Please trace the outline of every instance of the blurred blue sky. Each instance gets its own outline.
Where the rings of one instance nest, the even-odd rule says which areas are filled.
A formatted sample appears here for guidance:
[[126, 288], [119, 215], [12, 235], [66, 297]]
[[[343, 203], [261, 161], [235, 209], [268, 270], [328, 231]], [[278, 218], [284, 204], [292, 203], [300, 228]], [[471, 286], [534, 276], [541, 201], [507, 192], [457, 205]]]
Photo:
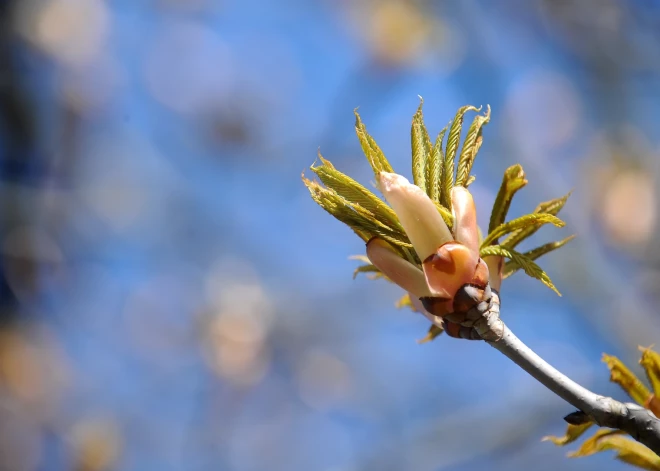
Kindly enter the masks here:
[[[442, 337], [432, 344], [416, 345], [428, 327], [423, 317], [393, 308], [400, 290], [381, 281], [350, 278], [356, 263], [347, 256], [364, 252], [361, 240], [314, 204], [299, 177], [320, 151], [340, 169], [369, 185], [372, 174], [355, 137], [353, 109], [358, 107], [363, 120], [397, 171], [410, 175], [410, 119], [423, 95], [426, 124], [435, 135], [463, 104], [490, 105], [493, 112], [475, 168], [474, 192], [481, 226], [485, 227], [503, 170], [520, 161], [531, 181], [514, 202], [510, 214], [529, 212], [539, 203], [575, 190], [563, 213], [569, 228], [541, 231], [535, 240], [543, 242], [578, 233], [578, 241], [541, 262], [564, 295], [561, 299], [539, 283], [517, 274], [503, 284], [503, 317], [520, 338], [571, 377], [601, 393], [624, 397], [609, 381], [600, 353], [616, 354], [634, 365], [638, 346], [654, 343], [660, 328], [653, 306], [656, 282], [658, 145], [657, 124], [660, 7], [648, 1], [367, 1], [349, 2], [20, 0], [4, 2], [0, 147], [3, 177], [2, 252], [6, 317], [21, 324], [20, 337], [36, 351], [20, 368], [35, 368], [37, 380], [26, 374], [32, 402], [3, 393], [0, 402], [18, 439], [1, 439], [8, 470], [98, 469], [73, 467], [85, 445], [115, 450], [117, 470], [396, 470], [623, 469], [609, 454], [568, 461], [564, 450], [539, 441], [546, 434], [561, 434], [569, 407], [488, 346]], [[101, 445], [78, 438], [76, 424], [103, 423]]]

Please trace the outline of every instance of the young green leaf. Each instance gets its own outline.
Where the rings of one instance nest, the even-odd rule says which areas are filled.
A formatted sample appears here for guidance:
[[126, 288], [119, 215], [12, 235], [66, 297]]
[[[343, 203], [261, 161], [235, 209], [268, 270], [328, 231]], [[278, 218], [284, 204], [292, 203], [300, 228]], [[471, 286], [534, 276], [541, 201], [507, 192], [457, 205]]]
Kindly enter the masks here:
[[376, 175], [383, 171], [392, 173], [393, 169], [384, 155], [382, 151], [376, 143], [374, 139], [369, 135], [356, 109], [354, 111], [356, 118], [355, 129], [363, 151]]
[[607, 366], [610, 371], [610, 381], [617, 384], [634, 400], [640, 405], [644, 405], [652, 393], [647, 388], [637, 377], [621, 360], [614, 356], [603, 354], [602, 360]]
[[525, 178], [524, 170], [520, 164], [516, 164], [506, 169], [504, 173], [503, 180], [492, 208], [488, 231], [491, 232], [498, 226], [504, 222], [514, 195], [519, 190], [525, 186], [528, 182]]
[[374, 273], [378, 274], [382, 276], [382, 274], [378, 268], [371, 264], [367, 264], [369, 265], [362, 265], [357, 267], [354, 271], [353, 275], [353, 279], [355, 279], [359, 273]]
[[653, 388], [655, 395], [660, 397], [660, 354], [654, 351], [650, 348], [640, 348], [642, 352], [640, 363], [644, 369], [649, 380]]
[[310, 168], [318, 176], [325, 186], [331, 189], [350, 202], [361, 206], [373, 214], [375, 218], [379, 220], [388, 226], [393, 228], [402, 232], [403, 230], [394, 211], [383, 201], [370, 191], [352, 178], [335, 169], [330, 162], [322, 157], [319, 152], [319, 157], [323, 165]]
[[433, 146], [427, 164], [427, 177], [428, 195], [436, 204], [441, 202], [442, 175], [443, 171], [444, 156], [442, 148], [442, 142], [447, 129], [447, 125], [439, 133]]
[[524, 255], [509, 248], [499, 245], [491, 245], [487, 246], [483, 246], [480, 250], [480, 256], [483, 258], [490, 255], [501, 256], [505, 257], [517, 263], [525, 272], [529, 276], [537, 279], [561, 296], [560, 292], [556, 288], [549, 277], [535, 262]]
[[490, 120], [490, 114], [491, 110], [489, 104], [484, 115], [476, 115], [465, 138], [458, 163], [456, 181], [456, 186], [463, 186], [467, 187], [467, 185], [475, 158], [483, 140], [482, 132], [484, 127]]
[[303, 176], [303, 182], [307, 187], [314, 201], [334, 217], [350, 227], [362, 238], [366, 237], [370, 238], [377, 235], [396, 246], [400, 250], [407, 247], [413, 248], [404, 232], [403, 233], [390, 227], [379, 221], [367, 210], [359, 205], [352, 203], [335, 192], [334, 190], [323, 187], [317, 183], [308, 179]]
[[428, 194], [429, 192], [427, 178], [427, 164], [431, 151], [431, 146], [429, 136], [424, 122], [422, 109], [424, 101], [420, 99], [420, 104], [413, 118], [411, 129], [412, 165], [413, 180], [415, 184], [424, 190]]
[[462, 125], [465, 113], [469, 111], [480, 111], [480, 109], [470, 105], [460, 107], [456, 114], [452, 123], [449, 128], [449, 132], [444, 159], [442, 179], [443, 181], [442, 186], [441, 203], [446, 207], [451, 207], [451, 191], [454, 185], [454, 163], [460, 140]]
[[[563, 196], [563, 197], [547, 201], [539, 204], [532, 214], [546, 214], [557, 215], [565, 204], [571, 193], [570, 192]], [[542, 225], [532, 225], [513, 233], [500, 243], [502, 245], [511, 248], [515, 248], [519, 243], [533, 235]]]
[[423, 344], [432, 341], [444, 332], [444, 330], [440, 327], [434, 324], [432, 324], [429, 329], [425, 337], [417, 341], [418, 344]]
[[[561, 220], [552, 214], [538, 213], [532, 213], [501, 224], [488, 234], [482, 243], [482, 247], [497, 243], [498, 239], [503, 236], [510, 233], [521, 230], [525, 230], [531, 227], [539, 227], [544, 224], [550, 223], [558, 227], [562, 227], [566, 224]], [[505, 245], [503, 242], [501, 245]]]
[[405, 293], [400, 299], [396, 301], [395, 306], [398, 309], [405, 308], [403, 307], [408, 307], [414, 311], [415, 309], [413, 305], [409, 293]]
[[435, 205], [443, 219], [450, 231], [453, 229], [453, 217], [451, 212], [446, 208], [439, 203], [438, 203], [434, 201]]
[[[561, 247], [576, 237], [572, 235], [562, 240], [548, 243], [522, 254], [524, 255], [532, 260], [535, 260], [544, 255]], [[510, 276], [520, 269], [519, 265], [512, 261], [510, 261], [505, 264], [503, 272], [503, 278], [506, 278]]]
[[553, 442], [556, 446], [563, 446], [567, 444], [572, 443], [585, 433], [590, 427], [595, 424], [592, 422], [588, 422], [580, 425], [576, 425], [568, 424], [566, 432], [563, 437], [551, 436], [546, 436], [542, 438], [542, 441], [549, 441]]

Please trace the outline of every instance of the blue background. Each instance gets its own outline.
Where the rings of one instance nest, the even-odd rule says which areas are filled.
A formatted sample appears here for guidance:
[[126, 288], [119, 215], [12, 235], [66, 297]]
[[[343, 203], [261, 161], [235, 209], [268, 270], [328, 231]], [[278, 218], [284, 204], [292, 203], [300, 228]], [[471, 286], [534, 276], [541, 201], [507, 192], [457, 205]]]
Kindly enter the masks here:
[[487, 345], [442, 337], [430, 344], [416, 345], [429, 326], [421, 316], [393, 307], [401, 290], [384, 282], [350, 277], [358, 262], [347, 257], [364, 252], [362, 241], [314, 204], [299, 177], [315, 160], [318, 149], [340, 169], [369, 186], [373, 176], [353, 131], [355, 107], [398, 173], [410, 176], [410, 122], [421, 94], [429, 133], [435, 135], [463, 104], [491, 105], [492, 115], [474, 171], [478, 178], [472, 187], [483, 229], [505, 168], [519, 161], [531, 182], [515, 199], [509, 215], [529, 213], [538, 203], [574, 191], [562, 213], [567, 229], [544, 228], [526, 248], [577, 233], [575, 242], [540, 261], [564, 296], [560, 298], [541, 284], [518, 273], [503, 283], [502, 316], [513, 331], [550, 363], [592, 390], [624, 399], [600, 361], [602, 352], [618, 355], [640, 374], [637, 346], [654, 344], [658, 338], [658, 121], [660, 9], [654, 2], [613, 0], [533, 1], [376, 1], [35, 0], [3, 2], [1, 13], [0, 148], [0, 254], [2, 259], [0, 365], [0, 463], [3, 470], [319, 470], [624, 469], [609, 453], [572, 461], [542, 436], [563, 433], [568, 406]]

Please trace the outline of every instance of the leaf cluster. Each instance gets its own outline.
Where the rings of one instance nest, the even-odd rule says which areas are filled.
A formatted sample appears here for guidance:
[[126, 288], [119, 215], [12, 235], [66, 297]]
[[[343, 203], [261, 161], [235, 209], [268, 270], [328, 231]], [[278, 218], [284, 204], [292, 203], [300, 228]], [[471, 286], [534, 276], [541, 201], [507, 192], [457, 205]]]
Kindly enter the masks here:
[[[451, 190], [456, 186], [468, 187], [476, 178], [471, 173], [475, 159], [483, 143], [483, 130], [490, 120], [490, 107], [481, 115], [481, 109], [470, 105], [461, 107], [448, 125], [432, 140], [424, 123], [422, 99], [413, 117], [411, 126], [412, 174], [414, 184], [423, 189], [436, 206], [444, 221], [452, 230]], [[421, 263], [395, 213], [386, 202], [369, 189], [337, 169], [319, 153], [319, 163], [310, 167], [321, 183], [302, 177], [313, 199], [330, 214], [348, 226], [365, 242], [377, 235], [392, 244], [403, 258], [420, 267]], [[521, 165], [514, 165], [506, 170], [490, 216], [488, 232], [481, 245], [480, 256], [504, 256], [508, 261], [504, 267], [504, 278], [521, 269], [558, 293], [549, 277], [534, 261], [541, 256], [559, 248], [571, 240], [573, 236], [562, 240], [545, 244], [524, 253], [516, 252], [515, 247], [547, 223], [560, 227], [565, 224], [557, 216], [569, 195], [542, 203], [530, 214], [508, 221], [506, 218], [513, 196], [528, 183]], [[362, 149], [376, 177], [382, 172], [395, 172], [377, 142], [369, 134], [356, 109], [355, 130]], [[362, 272], [378, 277], [384, 277], [368, 260], [356, 270], [355, 275]], [[461, 143], [464, 120], [468, 112], [477, 112], [473, 118]], [[413, 306], [406, 295], [398, 301], [397, 306]]]

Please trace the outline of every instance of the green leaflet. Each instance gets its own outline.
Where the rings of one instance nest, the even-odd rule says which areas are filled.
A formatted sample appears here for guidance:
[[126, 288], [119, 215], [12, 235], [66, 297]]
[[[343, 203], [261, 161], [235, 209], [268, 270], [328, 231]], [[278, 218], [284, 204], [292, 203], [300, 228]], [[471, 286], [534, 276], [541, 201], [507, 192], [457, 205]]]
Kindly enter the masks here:
[[415, 311], [415, 309], [413, 305], [409, 293], [405, 293], [400, 299], [396, 301], [395, 306], [398, 310], [405, 307], [409, 307], [411, 310]]
[[[354, 271], [353, 275], [353, 279], [355, 279], [359, 273], [374, 273], [379, 275], [382, 276], [382, 274], [379, 269], [375, 266], [371, 264], [367, 264], [369, 265], [362, 265], [357, 267]], [[374, 277], [372, 278], [377, 278], [378, 276]]]
[[439, 203], [435, 202], [434, 202], [437, 209], [440, 214], [445, 222], [447, 226], [450, 230], [451, 231], [453, 227], [453, 217], [451, 212], [446, 208]]
[[495, 200], [491, 214], [488, 231], [490, 232], [505, 221], [512, 199], [516, 192], [525, 186], [528, 182], [525, 178], [524, 170], [520, 164], [516, 164], [506, 169], [504, 173], [503, 180]]
[[472, 167], [478, 151], [480, 149], [483, 138], [482, 134], [483, 128], [490, 120], [490, 116], [491, 110], [488, 104], [487, 109], [484, 115], [477, 115], [473, 121], [464, 140], [457, 168], [456, 186], [463, 186], [467, 187]]
[[[565, 204], [571, 193], [570, 192], [560, 198], [555, 199], [540, 203], [534, 211], [534, 214], [546, 214], [557, 215]], [[534, 225], [518, 231], [509, 235], [506, 239], [501, 242], [501, 245], [511, 248], [515, 248], [519, 243], [533, 235], [542, 225]]]
[[447, 125], [439, 133], [433, 146], [427, 164], [427, 175], [428, 195], [435, 203], [441, 203], [442, 181], [444, 154], [442, 148], [442, 142], [447, 129]]
[[349, 260], [355, 260], [360, 261], [366, 264], [370, 264], [371, 262], [369, 258], [365, 255], [353, 255], [348, 257]]
[[454, 163], [460, 140], [460, 136], [462, 128], [462, 124], [465, 113], [469, 111], [479, 111], [481, 110], [471, 105], [467, 105], [460, 108], [456, 114], [449, 128], [449, 132], [445, 152], [442, 179], [442, 184], [441, 203], [446, 207], [451, 207], [451, 191], [454, 185]]
[[535, 262], [524, 255], [509, 248], [498, 245], [492, 245], [490, 246], [483, 246], [480, 250], [480, 256], [483, 257], [491, 255], [505, 257], [515, 262], [524, 270], [526, 274], [540, 281], [561, 296], [560, 292], [556, 288], [549, 277]]
[[580, 425], [576, 425], [568, 424], [566, 432], [563, 437], [551, 436], [546, 436], [542, 438], [542, 441], [552, 441], [555, 445], [562, 446], [573, 442], [585, 433], [590, 427], [595, 424], [592, 422], [588, 422]]
[[415, 184], [421, 188], [428, 194], [430, 190], [428, 186], [430, 183], [427, 178], [427, 164], [431, 151], [431, 145], [429, 136], [426, 127], [424, 123], [422, 110], [423, 102], [420, 97], [420, 104], [413, 118], [411, 130], [412, 166], [413, 180]]
[[610, 381], [619, 385], [634, 401], [643, 406], [651, 395], [651, 393], [648, 389], [626, 365], [618, 358], [614, 356], [603, 354], [602, 360], [607, 366], [610, 371]]
[[434, 324], [432, 324], [429, 329], [425, 337], [417, 341], [418, 344], [423, 344], [432, 341], [444, 332], [444, 330], [440, 327], [439, 327]]
[[393, 169], [384, 155], [382, 151], [371, 136], [367, 132], [366, 128], [361, 119], [356, 109], [354, 111], [356, 118], [355, 129], [363, 151], [369, 162], [376, 176], [382, 171], [390, 173], [393, 173]]
[[[541, 225], [549, 223], [553, 224], [558, 227], [562, 227], [566, 224], [561, 220], [552, 214], [540, 213], [532, 213], [515, 219], [509, 222], [503, 223], [498, 226], [488, 234], [482, 243], [482, 247], [490, 245], [497, 242], [500, 237], [513, 232], [521, 230], [526, 230], [530, 228], [534, 228], [538, 229]], [[504, 242], [501, 245], [509, 247]]]
[[648, 379], [653, 388], [655, 395], [660, 397], [660, 354], [648, 348], [641, 348], [642, 354], [641, 358], [639, 362], [645, 370]]
[[403, 248], [411, 248], [412, 246], [405, 234], [392, 228], [377, 220], [369, 211], [357, 204], [352, 203], [335, 192], [334, 190], [323, 187], [317, 183], [308, 179], [303, 176], [303, 182], [307, 187], [314, 201], [334, 217], [350, 227], [364, 239], [366, 237], [370, 238], [377, 235], [396, 246], [401, 252]]
[[331, 189], [344, 198], [352, 203], [357, 204], [367, 210], [378, 220], [390, 227], [398, 231], [403, 233], [403, 227], [401, 226], [395, 213], [387, 204], [366, 188], [348, 176], [339, 171], [328, 161], [322, 157], [319, 152], [319, 157], [323, 165], [310, 168], [318, 176], [325, 186]]
[[[524, 255], [532, 260], [535, 260], [544, 255], [561, 247], [575, 238], [574, 234], [562, 240], [548, 243], [522, 254]], [[503, 272], [503, 279], [504, 279], [510, 276], [520, 269], [519, 265], [512, 261], [510, 261], [505, 264]]]

